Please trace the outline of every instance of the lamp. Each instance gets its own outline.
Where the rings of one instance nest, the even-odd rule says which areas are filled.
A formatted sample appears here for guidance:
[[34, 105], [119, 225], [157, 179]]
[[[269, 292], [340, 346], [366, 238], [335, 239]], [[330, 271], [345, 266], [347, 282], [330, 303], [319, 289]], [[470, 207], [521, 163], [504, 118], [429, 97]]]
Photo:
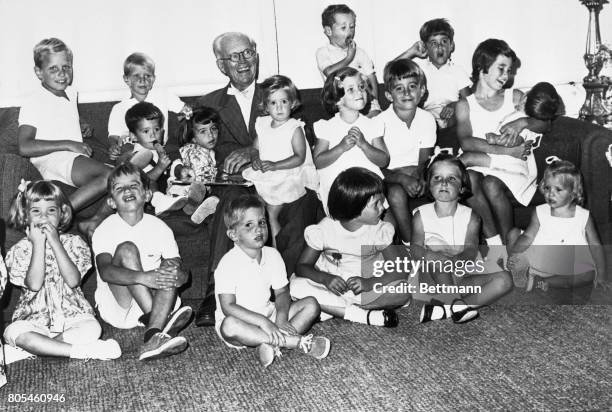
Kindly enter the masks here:
[[599, 14], [602, 9], [604, 4], [608, 3], [608, 0], [579, 0], [589, 9], [589, 18], [586, 47], [584, 58], [585, 64], [589, 72], [583, 80], [583, 86], [586, 92], [586, 99], [579, 113], [580, 119], [595, 123], [602, 124], [606, 121], [606, 117], [610, 114], [603, 103], [603, 97], [608, 84], [603, 82], [599, 75], [603, 65], [605, 58], [601, 45], [601, 38], [599, 26]]

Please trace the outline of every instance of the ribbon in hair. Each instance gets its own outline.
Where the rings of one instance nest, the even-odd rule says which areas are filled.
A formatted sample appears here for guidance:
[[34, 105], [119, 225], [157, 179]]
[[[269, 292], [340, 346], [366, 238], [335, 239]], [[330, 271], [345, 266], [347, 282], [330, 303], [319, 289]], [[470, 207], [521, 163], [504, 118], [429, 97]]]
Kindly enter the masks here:
[[447, 154], [452, 155], [452, 148], [440, 148], [439, 146], [435, 146], [434, 149], [433, 155], [431, 156], [428, 164], [427, 167], [429, 167], [438, 156], [443, 153]]
[[31, 181], [27, 181], [22, 178], [20, 183], [17, 188], [20, 193], [25, 193], [29, 184], [31, 183]]
[[562, 161], [563, 160], [558, 157], [553, 155], [551, 156], [547, 156], [545, 160], [546, 164], [550, 165], [556, 162]]

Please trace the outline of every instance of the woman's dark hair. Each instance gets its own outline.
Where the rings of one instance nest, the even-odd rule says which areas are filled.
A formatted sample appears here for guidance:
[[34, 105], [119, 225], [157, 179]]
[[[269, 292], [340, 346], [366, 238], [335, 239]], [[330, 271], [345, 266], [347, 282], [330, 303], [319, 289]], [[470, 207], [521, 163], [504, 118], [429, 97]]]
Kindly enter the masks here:
[[366, 206], [370, 198], [375, 195], [384, 193], [384, 187], [382, 179], [377, 175], [371, 171], [360, 167], [352, 167], [340, 173], [333, 182], [328, 197], [328, 205], [329, 215], [336, 220], [350, 220], [358, 217]]
[[561, 97], [559, 95], [553, 85], [547, 82], [539, 82], [526, 94], [525, 110], [525, 114], [530, 117], [540, 120], [547, 121], [553, 120], [558, 116], [563, 115], [565, 111], [565, 107]]
[[504, 86], [505, 89], [511, 88], [514, 82], [514, 78], [518, 69], [521, 65], [521, 61], [516, 54], [505, 41], [497, 39], [487, 39], [478, 45], [472, 57], [472, 72], [471, 79], [475, 86], [476, 85], [480, 76], [480, 72], [487, 73], [492, 64], [493, 64], [499, 55], [505, 56], [511, 59], [512, 63], [509, 72], [509, 76], [508, 80]]

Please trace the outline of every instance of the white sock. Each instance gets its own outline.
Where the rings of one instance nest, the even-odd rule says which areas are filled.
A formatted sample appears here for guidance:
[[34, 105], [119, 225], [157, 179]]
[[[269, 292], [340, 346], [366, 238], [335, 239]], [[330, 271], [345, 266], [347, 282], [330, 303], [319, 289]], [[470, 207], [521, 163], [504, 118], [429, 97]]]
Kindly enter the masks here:
[[499, 234], [496, 235], [486, 239], [487, 245], [492, 246], [499, 246], [503, 245], [501, 238]]
[[88, 354], [89, 354], [88, 348], [89, 349], [90, 344], [72, 344], [70, 351], [69, 357], [75, 359], [85, 359], [89, 358]]
[[345, 314], [344, 319], [354, 322], [365, 324], [369, 323], [368, 322], [368, 312], [370, 312], [369, 319], [370, 325], [379, 326], [384, 326], [384, 318], [382, 310], [370, 310], [372, 311], [365, 310], [354, 305], [349, 305], [345, 310]]

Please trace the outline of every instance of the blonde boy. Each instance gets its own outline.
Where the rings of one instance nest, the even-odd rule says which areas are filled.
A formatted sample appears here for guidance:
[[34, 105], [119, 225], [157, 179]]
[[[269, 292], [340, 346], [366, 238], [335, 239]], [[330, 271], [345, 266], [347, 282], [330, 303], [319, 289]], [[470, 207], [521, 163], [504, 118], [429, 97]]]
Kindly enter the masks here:
[[[307, 354], [321, 360], [326, 357], [330, 348], [330, 340], [323, 337], [304, 336], [303, 333], [307, 331], [320, 314], [320, 308], [313, 296], [291, 302], [285, 265], [279, 252], [273, 248], [264, 246], [268, 238], [268, 230], [265, 215], [265, 204], [261, 198], [255, 195], [243, 195], [231, 201], [224, 213], [224, 220], [227, 227], [227, 234], [234, 243], [234, 247], [222, 257], [215, 272], [215, 291], [217, 304], [215, 329], [220, 337], [228, 346], [240, 349], [246, 347], [256, 347], [257, 356], [262, 366], [267, 367], [273, 362], [275, 355], [280, 355], [280, 347], [293, 349], [300, 348]], [[274, 290], [275, 302], [270, 302], [270, 287]]]

